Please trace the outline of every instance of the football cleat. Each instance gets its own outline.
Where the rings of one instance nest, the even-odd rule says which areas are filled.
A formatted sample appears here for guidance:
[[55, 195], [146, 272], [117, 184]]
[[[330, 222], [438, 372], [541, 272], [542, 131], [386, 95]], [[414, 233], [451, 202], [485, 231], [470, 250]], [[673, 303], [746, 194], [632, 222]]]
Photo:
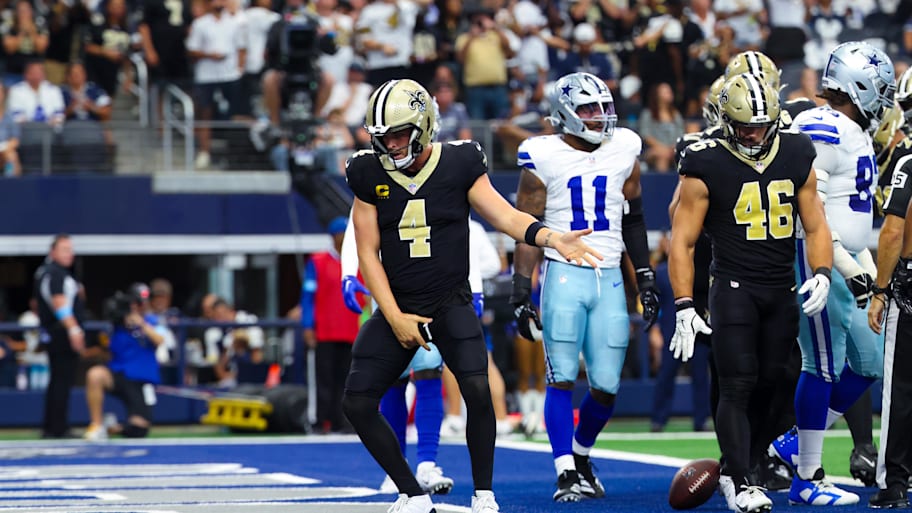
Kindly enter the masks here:
[[477, 491], [475, 495], [473, 495], [471, 503], [471, 513], [499, 513], [499, 506], [495, 500], [493, 492], [487, 491]]
[[859, 495], [841, 489], [835, 486], [828, 481], [822, 468], [818, 468], [811, 480], [804, 480], [796, 473], [793, 478], [791, 487], [789, 491], [789, 503], [793, 505], [800, 504], [819, 506], [839, 506], [856, 504], [859, 500]]
[[768, 454], [760, 456], [760, 460], [751, 472], [751, 482], [756, 482], [768, 490], [774, 491], [790, 489], [793, 473], [791, 468], [786, 465], [777, 458]]
[[741, 490], [735, 498], [735, 511], [743, 513], [769, 512], [772, 508], [772, 501], [764, 492], [763, 487], [743, 485]]
[[580, 487], [579, 476], [578, 472], [574, 470], [565, 470], [558, 478], [556, 491], [553, 495], [553, 500], [557, 502], [577, 502], [581, 500], [582, 494]]
[[454, 483], [453, 479], [444, 476], [441, 468], [432, 462], [423, 462], [418, 465], [416, 474], [416, 478], [423, 491], [433, 494], [439, 494], [443, 495], [448, 493], [452, 490]]
[[726, 500], [727, 505], [730, 510], [737, 511], [737, 506], [735, 505], [736, 493], [735, 487], [731, 476], [725, 475], [720, 475], [718, 486], [720, 495]]
[[400, 494], [396, 502], [389, 508], [387, 513], [437, 513], [433, 505], [429, 495], [422, 495], [411, 497], [405, 494]]
[[441, 423], [441, 428], [440, 435], [444, 438], [454, 438], [456, 437], [465, 438], [465, 422], [460, 415], [446, 415]]
[[798, 436], [797, 427], [793, 426], [792, 428], [772, 441], [768, 448], [768, 454], [777, 458], [791, 468], [793, 475], [797, 470], [798, 448]]
[[859, 480], [866, 486], [874, 486], [876, 479], [877, 451], [876, 447], [872, 444], [862, 444], [853, 449], [850, 456], [850, 474], [855, 478]]
[[108, 433], [106, 427], [102, 425], [91, 424], [86, 430], [83, 435], [83, 439], [87, 441], [96, 442], [100, 442], [108, 440]]
[[885, 489], [881, 489], [871, 496], [868, 503], [869, 507], [875, 509], [906, 509], [910, 507], [910, 503], [908, 499], [906, 490], [899, 487], [893, 487]]
[[594, 472], [596, 469], [588, 456], [579, 455], [574, 452], [573, 456], [576, 468], [578, 473], [580, 486], [580, 491], [584, 496], [592, 498], [601, 498], [605, 496], [605, 489], [601, 482]]

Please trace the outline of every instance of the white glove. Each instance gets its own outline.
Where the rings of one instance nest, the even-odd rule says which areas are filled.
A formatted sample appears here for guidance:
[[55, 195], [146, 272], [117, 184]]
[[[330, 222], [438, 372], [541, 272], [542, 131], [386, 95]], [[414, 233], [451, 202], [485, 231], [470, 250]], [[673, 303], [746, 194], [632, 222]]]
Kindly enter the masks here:
[[817, 315], [823, 310], [826, 305], [828, 294], [830, 287], [830, 279], [826, 276], [817, 272], [813, 277], [804, 282], [799, 290], [799, 294], [809, 294], [809, 298], [801, 305], [805, 314], [810, 317]]
[[669, 345], [669, 349], [673, 354], [674, 358], [685, 362], [693, 356], [696, 333], [711, 334], [712, 330], [698, 314], [693, 307], [688, 307], [676, 312], [676, 328]]

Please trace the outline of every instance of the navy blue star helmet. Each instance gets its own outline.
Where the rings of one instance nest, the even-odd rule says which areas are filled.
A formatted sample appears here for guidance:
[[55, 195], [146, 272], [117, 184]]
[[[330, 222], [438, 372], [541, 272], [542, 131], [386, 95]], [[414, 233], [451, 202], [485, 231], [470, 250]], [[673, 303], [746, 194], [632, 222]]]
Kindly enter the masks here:
[[872, 131], [877, 129], [886, 111], [893, 106], [895, 90], [895, 73], [892, 61], [883, 51], [865, 42], [852, 41], [840, 44], [830, 54], [827, 64], [824, 69], [821, 84], [822, 88], [846, 93], [869, 123], [868, 130]]
[[592, 144], [600, 144], [612, 136], [618, 119], [616, 113], [612, 94], [605, 83], [599, 78], [589, 73], [579, 72], [563, 76], [550, 87], [547, 93], [547, 97], [550, 104], [550, 115], [547, 119], [564, 133], [578, 137]]

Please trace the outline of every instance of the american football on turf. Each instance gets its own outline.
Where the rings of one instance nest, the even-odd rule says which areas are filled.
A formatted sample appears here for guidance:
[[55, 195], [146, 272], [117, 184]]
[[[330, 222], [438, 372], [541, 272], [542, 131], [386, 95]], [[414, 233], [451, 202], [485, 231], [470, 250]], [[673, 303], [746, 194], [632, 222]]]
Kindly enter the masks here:
[[703, 504], [711, 498], [717, 487], [720, 474], [720, 465], [718, 461], [713, 459], [698, 459], [690, 462], [683, 466], [675, 475], [670, 485], [668, 501], [671, 507], [678, 510], [695, 508]]

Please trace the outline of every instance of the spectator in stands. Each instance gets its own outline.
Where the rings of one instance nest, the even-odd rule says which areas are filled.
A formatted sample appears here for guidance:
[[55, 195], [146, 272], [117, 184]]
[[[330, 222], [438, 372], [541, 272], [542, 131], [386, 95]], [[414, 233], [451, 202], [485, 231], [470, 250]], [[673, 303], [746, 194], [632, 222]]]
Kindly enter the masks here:
[[20, 128], [7, 106], [6, 99], [6, 87], [0, 84], [0, 161], [3, 165], [3, 176], [19, 176], [21, 173], [21, 167], [18, 154], [18, 150], [20, 135]]
[[683, 33], [683, 27], [679, 18], [670, 12], [671, 7], [680, 8], [681, 0], [668, 0], [662, 9], [657, 0], [646, 0], [635, 30], [636, 35], [634, 39], [635, 53], [633, 66], [641, 81], [641, 91], [650, 91], [654, 85], [663, 82], [671, 84], [674, 97], [683, 101], [685, 82], [681, 44]]
[[42, 17], [36, 17], [31, 2], [27, 0], [18, 0], [15, 5], [15, 16], [12, 26], [3, 34], [3, 45], [6, 56], [6, 75], [4, 79], [4, 84], [10, 86], [22, 80], [28, 63], [34, 60], [43, 60], [49, 41], [47, 29], [44, 25]]
[[470, 14], [471, 23], [469, 31], [460, 35], [456, 40], [457, 60], [463, 67], [463, 81], [466, 107], [471, 118], [479, 120], [496, 119], [505, 115], [509, 108], [507, 90], [508, 77], [507, 72], [507, 60], [515, 56], [515, 50], [511, 45], [505, 30], [494, 22], [491, 10], [482, 9]]
[[438, 123], [439, 127], [437, 139], [443, 142], [472, 139], [472, 133], [466, 108], [464, 104], [456, 101], [457, 94], [455, 83], [448, 81], [437, 81], [432, 84], [430, 92], [436, 99], [439, 111]]
[[47, 15], [47, 21], [49, 36], [49, 42], [45, 54], [46, 73], [49, 81], [57, 85], [62, 85], [65, 80], [67, 66], [75, 50], [79, 50], [79, 45], [74, 49], [74, 37], [77, 31], [81, 31], [90, 18], [86, 2], [80, 1], [73, 2], [62, 0], [55, 0], [47, 3], [50, 9]]
[[808, 99], [815, 102], [818, 106], [822, 106], [828, 103], [826, 99], [818, 97], [819, 87], [819, 72], [811, 68], [807, 67], [802, 70], [801, 77], [798, 88], [789, 93], [787, 99], [789, 100], [804, 99]]
[[142, 19], [138, 27], [144, 57], [150, 73], [150, 79], [162, 89], [167, 84], [174, 84], [184, 87], [188, 85], [190, 74], [185, 42], [192, 19], [190, 0], [148, 0], [143, 2]]
[[[264, 334], [262, 329], [257, 326], [247, 327], [209, 327], [204, 334], [206, 349], [206, 358], [210, 360], [217, 360], [226, 351], [233, 347], [234, 336], [238, 334], [245, 337], [251, 350], [261, 350], [264, 345]], [[256, 323], [258, 319], [256, 315], [241, 310], [237, 310], [230, 304], [222, 298], [216, 298], [211, 305], [211, 321], [226, 323]]]
[[109, 121], [112, 110], [112, 99], [104, 89], [92, 82], [87, 82], [87, 74], [84, 65], [78, 62], [73, 62], [68, 67], [66, 75], [66, 83], [62, 90], [65, 107], [65, 115], [67, 120], [78, 120]]
[[847, 24], [846, 7], [834, 5], [833, 0], [818, 0], [809, 6], [808, 17], [808, 27], [809, 40], [805, 46], [805, 65], [816, 70], [822, 70], [826, 64], [830, 53], [841, 41], [840, 35]]
[[26, 65], [24, 80], [11, 87], [7, 104], [15, 121], [20, 123], [27, 122], [47, 123], [56, 126], [62, 124], [64, 120], [65, 105], [61, 89], [45, 79], [44, 65], [42, 61], [32, 61]]
[[319, 56], [318, 61], [320, 68], [331, 76], [334, 83], [345, 82], [351, 65], [355, 59], [354, 49], [352, 45], [354, 37], [354, 21], [352, 17], [338, 9], [339, 0], [314, 0], [310, 4], [318, 17], [320, 26], [325, 33], [333, 34], [333, 39], [337, 49], [333, 54], [324, 53]]
[[250, 383], [255, 382], [262, 383], [265, 379], [262, 372], [258, 372], [254, 369], [263, 369], [264, 357], [262, 348], [252, 348], [247, 330], [239, 329], [232, 332], [231, 346], [224, 351], [214, 369], [218, 382], [218, 386], [224, 388], [232, 388], [242, 383]]
[[362, 9], [355, 25], [356, 46], [365, 57], [368, 72], [367, 81], [376, 87], [389, 80], [409, 77], [410, 58], [413, 52], [413, 36], [418, 14], [422, 6], [430, 5], [430, 0], [373, 0]]
[[70, 390], [74, 383], [78, 359], [85, 350], [85, 338], [81, 326], [85, 321], [85, 302], [81, 284], [74, 278], [69, 269], [74, 264], [75, 254], [70, 236], [58, 233], [53, 239], [47, 259], [35, 273], [33, 296], [38, 302], [40, 324], [49, 339], [46, 346], [50, 365], [50, 378], [45, 396], [42, 438], [65, 438], [70, 436], [68, 418]]
[[261, 94], [260, 83], [263, 71], [267, 36], [270, 28], [280, 18], [279, 14], [271, 10], [271, 0], [254, 0], [247, 9], [242, 12], [244, 28], [247, 40], [247, 49], [244, 73], [241, 83], [241, 95], [238, 107], [236, 110], [238, 115], [249, 116], [253, 114], [253, 98]]
[[576, 72], [587, 72], [599, 77], [613, 90], [616, 85], [613, 66], [605, 53], [594, 51], [597, 35], [595, 27], [588, 23], [581, 23], [574, 28], [573, 33], [574, 46], [573, 51], [563, 52], [564, 57], [555, 64], [554, 75], [559, 77]]
[[338, 81], [333, 84], [327, 101], [321, 112], [321, 117], [327, 117], [332, 110], [341, 109], [345, 123], [352, 131], [358, 147], [364, 147], [370, 144], [369, 136], [362, 127], [367, 108], [369, 98], [375, 88], [365, 81], [366, 75], [364, 66], [360, 59], [355, 59], [350, 64], [346, 81]]
[[[195, 103], [197, 111], [197, 117], [202, 123], [198, 124], [197, 131], [199, 150], [195, 163], [196, 169], [206, 169], [210, 167], [211, 161], [210, 155], [211, 129], [208, 123], [214, 117], [214, 109], [218, 108], [222, 118], [230, 118], [233, 114], [233, 108], [239, 104], [239, 93], [240, 79], [245, 67], [246, 50], [247, 42], [238, 19], [225, 11], [226, 0], [209, 0], [209, 12], [193, 21], [186, 43], [189, 57], [194, 63], [194, 71]], [[219, 102], [216, 97], [219, 92], [223, 100]]]
[[90, 423], [83, 436], [86, 440], [97, 441], [108, 439], [109, 429], [103, 422], [105, 392], [110, 392], [124, 403], [127, 411], [126, 423], [122, 426], [111, 427], [111, 431], [129, 438], [144, 438], [148, 433], [152, 417], [152, 406], [156, 403], [154, 385], [160, 383], [160, 371], [155, 356], [156, 347], [165, 341], [160, 333], [142, 315], [143, 302], [148, 299], [135, 294], [142, 290], [134, 286], [131, 293], [119, 292], [104, 302], [104, 315], [114, 326], [107, 347], [110, 354], [110, 360], [107, 365], [101, 364], [92, 367], [87, 371], [85, 391]]
[[513, 9], [500, 11], [500, 18], [507, 19], [512, 17], [511, 31], [519, 38], [519, 47], [515, 56], [511, 61], [511, 66], [517, 70], [515, 77], [534, 87], [538, 82], [546, 80], [550, 66], [548, 55], [548, 46], [545, 39], [551, 36], [547, 28], [547, 19], [538, 5], [530, 0], [521, 0], [512, 6]]
[[112, 98], [117, 95], [118, 75], [121, 71], [129, 72], [128, 58], [132, 47], [133, 33], [127, 24], [127, 12], [125, 0], [107, 0], [105, 17], [94, 16], [86, 35], [85, 44], [85, 64], [89, 79], [99, 85]]
[[333, 239], [333, 250], [315, 253], [307, 263], [301, 294], [301, 323], [305, 345], [316, 351], [317, 415], [316, 431], [324, 433], [342, 431], [351, 432], [351, 428], [342, 412], [342, 398], [351, 360], [352, 345], [359, 330], [358, 315], [346, 308], [339, 284], [342, 278], [340, 256], [343, 237], [348, 221], [347, 217], [337, 217], [329, 223], [327, 230]]
[[456, 41], [459, 35], [469, 30], [468, 20], [463, 15], [463, 0], [435, 0], [435, 4], [439, 13], [438, 21], [432, 28], [436, 38], [436, 46], [438, 57], [442, 63], [454, 63], [456, 54]]
[[337, 108], [332, 110], [328, 115], [324, 123], [317, 127], [315, 131], [316, 135], [315, 145], [317, 150], [317, 157], [324, 172], [334, 175], [344, 175], [345, 163], [354, 150], [355, 141], [349, 128], [344, 119], [342, 110]]
[[684, 125], [683, 118], [674, 103], [674, 94], [669, 83], [660, 83], [653, 86], [652, 90], [647, 95], [647, 107], [641, 114], [639, 120], [639, 133], [645, 144], [644, 158], [651, 171], [666, 172], [672, 169], [675, 155], [675, 144], [677, 139], [684, 131]]
[[730, 29], [733, 35], [733, 46], [731, 50], [732, 54], [750, 50], [759, 51], [763, 42], [763, 22], [766, 16], [763, 0], [714, 0], [712, 5], [718, 19], [722, 24]]

